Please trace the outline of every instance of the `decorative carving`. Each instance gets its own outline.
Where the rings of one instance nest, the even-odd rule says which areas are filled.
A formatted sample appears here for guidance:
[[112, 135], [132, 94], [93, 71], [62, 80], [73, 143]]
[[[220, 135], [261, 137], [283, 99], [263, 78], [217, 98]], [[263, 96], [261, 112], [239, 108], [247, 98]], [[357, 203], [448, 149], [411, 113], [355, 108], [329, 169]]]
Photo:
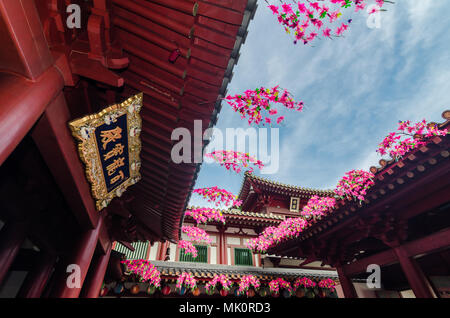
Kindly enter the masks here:
[[[86, 168], [86, 175], [88, 180], [91, 184], [92, 195], [96, 201], [97, 211], [107, 207], [114, 197], [120, 197], [128, 187], [136, 183], [141, 179], [140, 170], [141, 162], [139, 157], [141, 149], [140, 132], [142, 128], [142, 121], [139, 113], [142, 107], [143, 99], [143, 94], [141, 93], [130, 98], [123, 103], [110, 106], [96, 114], [87, 116], [73, 121], [69, 123], [70, 128], [74, 137], [79, 141], [78, 147], [79, 155]], [[127, 131], [125, 140], [128, 148], [124, 150], [123, 148], [117, 149], [118, 144], [111, 150], [101, 156], [104, 151], [99, 145], [107, 146], [110, 141], [114, 139], [114, 132], [121, 130], [119, 126], [109, 131], [102, 131], [100, 136], [101, 140], [96, 132], [100, 126], [111, 126], [119, 120], [119, 118], [124, 118]], [[111, 156], [115, 154], [115, 150], [124, 155], [118, 155], [116, 160], [111, 161]], [[105, 170], [105, 158], [107, 158], [108, 165]], [[123, 169], [128, 169], [128, 174], [123, 173]], [[108, 137], [107, 132], [111, 132], [111, 138]], [[128, 167], [125, 167], [125, 163], [128, 163]]]

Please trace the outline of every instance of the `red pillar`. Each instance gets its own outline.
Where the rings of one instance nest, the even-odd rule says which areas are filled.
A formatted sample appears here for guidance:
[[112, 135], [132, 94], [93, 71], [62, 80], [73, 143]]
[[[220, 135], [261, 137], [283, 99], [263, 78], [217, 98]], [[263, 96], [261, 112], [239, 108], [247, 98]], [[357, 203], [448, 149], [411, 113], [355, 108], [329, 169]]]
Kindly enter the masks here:
[[55, 256], [45, 252], [42, 252], [41, 256], [40, 254], [36, 265], [33, 269], [27, 276], [18, 294], [18, 298], [37, 298], [41, 297], [42, 293], [51, 274], [56, 260]]
[[91, 193], [91, 188], [86, 178], [84, 166], [79, 158], [76, 143], [73, 138], [67, 124], [71, 118], [63, 93], [60, 93], [48, 106], [44, 114], [33, 129], [32, 136], [54, 178], [72, 211], [83, 229], [90, 229], [95, 228], [98, 221], [98, 212], [95, 207], [95, 203]]
[[417, 298], [433, 298], [432, 292], [425, 276], [420, 267], [415, 260], [407, 256], [405, 250], [401, 247], [395, 247], [394, 250], [405, 275], [414, 293]]
[[339, 279], [345, 298], [358, 298], [356, 291], [353, 284], [348, 276], [345, 275], [343, 270], [341, 266], [337, 266], [336, 268], [338, 273]]
[[219, 257], [218, 262], [219, 264], [223, 264], [222, 255], [222, 232], [219, 228], [218, 245], [218, 255]]
[[0, 285], [1, 285], [9, 270], [11, 265], [18, 253], [26, 237], [26, 223], [20, 222], [12, 222], [12, 221], [5, 224], [2, 229], [0, 233]]
[[166, 257], [167, 249], [168, 242], [166, 241], [160, 244], [160, 246], [159, 251], [157, 256], [157, 260], [164, 261]]
[[6, 159], [32, 127], [43, 112], [48, 104], [62, 89], [64, 84], [62, 76], [56, 68], [52, 67], [53, 59], [43, 32], [40, 19], [34, 1], [0, 0], [0, 14], [3, 23], [0, 24], [0, 34], [2, 34], [2, 48], [0, 52], [0, 94], [2, 101], [0, 108], [0, 164]]
[[227, 264], [227, 250], [226, 243], [225, 230], [224, 228], [220, 228], [219, 231], [219, 263], [225, 265]]
[[107, 250], [106, 254], [99, 255], [93, 265], [92, 265], [85, 283], [83, 289], [82, 298], [98, 298], [107, 268], [111, 254], [112, 246]]
[[[51, 293], [51, 297], [60, 298], [75, 298], [79, 297], [81, 290], [94, 254], [96, 246], [97, 246], [100, 229], [103, 224], [103, 217], [100, 217], [95, 229], [86, 231], [81, 237], [77, 245], [72, 254], [67, 261], [63, 262], [60, 269], [62, 273], [56, 282], [54, 287]], [[68, 273], [64, 270], [71, 264], [75, 264], [79, 266], [80, 270], [80, 284], [79, 288], [70, 288], [67, 284], [67, 280], [72, 273]]]

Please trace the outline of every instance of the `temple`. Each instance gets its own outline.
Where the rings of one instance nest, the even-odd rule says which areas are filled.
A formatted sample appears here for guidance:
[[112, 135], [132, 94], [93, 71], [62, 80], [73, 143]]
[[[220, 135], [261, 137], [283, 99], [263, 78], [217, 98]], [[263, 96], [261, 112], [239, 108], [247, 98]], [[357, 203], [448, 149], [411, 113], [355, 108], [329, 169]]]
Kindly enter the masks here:
[[[104, 297], [124, 297], [131, 296], [154, 297], [179, 297], [175, 287], [175, 282], [178, 276], [183, 272], [191, 273], [198, 282], [197, 296], [208, 297], [219, 297], [218, 292], [214, 295], [206, 295], [204, 284], [212, 279], [215, 274], [223, 274], [228, 276], [233, 283], [238, 283], [241, 277], [245, 275], [252, 275], [258, 278], [262, 285], [260, 294], [269, 294], [268, 283], [274, 279], [281, 278], [287, 281], [293, 282], [298, 278], [306, 277], [314, 281], [329, 279], [337, 280], [336, 270], [330, 266], [321, 266], [321, 262], [316, 262], [303, 266], [304, 259], [298, 258], [255, 254], [244, 245], [247, 240], [256, 237], [266, 227], [279, 225], [285, 219], [291, 217], [300, 217], [299, 212], [312, 195], [325, 196], [333, 196], [333, 192], [280, 184], [254, 175], [246, 171], [241, 189], [238, 198], [244, 202], [239, 209], [234, 208], [222, 211], [226, 221], [225, 225], [219, 222], [212, 222], [202, 226], [212, 239], [212, 244], [195, 245], [199, 255], [195, 258], [187, 254], [174, 243], [168, 242], [157, 242], [152, 245], [142, 242], [133, 244], [135, 251], [131, 252], [126, 247], [119, 244], [114, 246], [116, 261], [118, 265], [120, 258], [150, 260], [161, 273], [162, 283], [165, 294], [157, 293], [150, 296], [146, 294], [147, 288], [145, 284], [140, 284], [132, 276], [126, 276], [123, 272], [118, 275], [117, 264], [106, 276]], [[189, 216], [184, 218], [183, 225], [195, 225], [194, 220]], [[341, 289], [338, 285], [337, 291], [326, 296], [333, 297], [343, 296]], [[123, 281], [124, 287], [123, 293], [116, 294], [116, 286]], [[236, 284], [228, 296], [234, 296], [238, 285]]]
[[[248, 274], [261, 280], [261, 289], [250, 296], [266, 297], [269, 283], [277, 279], [292, 282], [303, 278], [309, 282], [326, 281], [337, 284], [337, 288], [312, 288], [282, 295], [286, 297], [397, 297], [444, 298], [450, 296], [450, 136], [434, 136], [430, 143], [408, 153], [399, 160], [380, 160], [380, 167], [371, 167], [377, 181], [362, 202], [338, 200], [339, 206], [323, 217], [313, 217], [299, 236], [272, 246], [266, 255], [256, 254], [246, 247], [246, 241], [256, 237], [266, 228], [300, 216], [301, 210], [312, 196], [335, 197], [334, 191], [288, 186], [246, 172], [238, 198], [243, 205], [221, 211], [227, 222], [199, 225], [213, 238], [210, 245], [197, 245], [198, 255], [195, 259], [178, 248], [176, 243], [184, 238], [181, 226], [194, 224], [194, 219], [185, 215], [201, 164], [198, 160], [176, 163], [171, 156], [176, 141], [172, 134], [177, 128], [203, 136], [205, 130], [216, 125], [221, 107], [257, 7], [257, 0], [0, 0], [0, 237], [0, 298], [193, 297], [236, 297], [236, 284], [230, 292], [205, 293], [205, 285], [215, 274], [224, 274], [235, 284]], [[123, 263], [126, 259], [151, 261], [161, 274], [162, 289], [157, 292], [128, 272]], [[175, 290], [175, 282], [180, 273], [190, 273], [198, 280], [198, 288], [187, 296]], [[192, 160], [201, 156], [209, 141], [202, 139], [199, 147], [192, 146]], [[443, 123], [437, 124], [441, 129], [450, 128], [450, 111], [445, 111]], [[370, 269], [382, 277], [369, 285]]]
[[[399, 160], [380, 160], [380, 167], [371, 167], [371, 172], [375, 174], [376, 183], [368, 192], [365, 200], [361, 203], [341, 200], [338, 207], [322, 218], [316, 220], [295, 239], [283, 243], [272, 248], [269, 252], [280, 256], [289, 257], [306, 258], [310, 262], [318, 261], [336, 268], [345, 297], [386, 298], [446, 298], [450, 297], [450, 168], [449, 156], [450, 136], [434, 136], [430, 143], [408, 153]], [[365, 281], [377, 266], [380, 276], [379, 285], [369, 289]], [[443, 113], [444, 122], [438, 125], [441, 130], [450, 127], [450, 110]]]
[[[2, 297], [97, 297], [101, 288], [112, 250], [113, 241], [131, 249], [134, 242], [178, 241], [184, 211], [200, 167], [198, 163], [175, 164], [171, 161], [172, 131], [181, 127], [193, 132], [195, 119], [201, 122], [202, 132], [216, 123], [221, 107], [221, 101], [233, 76], [233, 69], [239, 59], [239, 51], [246, 38], [248, 26], [256, 11], [256, 0], [231, 1], [215, 0], [202, 1], [180, 0], [0, 0], [0, 94], [2, 101], [0, 108], [0, 284]], [[99, 112], [107, 106], [121, 103], [142, 92], [141, 126], [132, 133], [139, 133], [141, 145], [136, 147], [142, 161], [133, 163], [140, 168], [139, 182], [99, 212], [91, 191], [85, 168], [79, 157], [79, 150], [69, 128], [69, 122]], [[76, 287], [66, 285], [70, 264], [78, 264], [79, 278]]]

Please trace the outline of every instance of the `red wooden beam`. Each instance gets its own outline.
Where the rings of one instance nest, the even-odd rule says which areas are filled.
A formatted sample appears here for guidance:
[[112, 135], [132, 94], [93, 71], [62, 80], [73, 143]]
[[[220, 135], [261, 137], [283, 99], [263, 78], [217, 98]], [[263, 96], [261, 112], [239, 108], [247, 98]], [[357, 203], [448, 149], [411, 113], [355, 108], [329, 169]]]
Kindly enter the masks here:
[[84, 229], [94, 228], [98, 221], [98, 215], [85, 174], [84, 168], [78, 156], [78, 152], [75, 143], [75, 141], [71, 135], [67, 125], [70, 119], [69, 111], [65, 102], [64, 95], [61, 93], [50, 105], [32, 133], [33, 138], [64, 196], [69, 206]]
[[37, 263], [33, 267], [32, 271], [28, 273], [24, 282], [23, 283], [17, 296], [19, 298], [40, 298], [49, 279], [52, 273], [56, 260], [56, 256], [47, 253], [43, 251], [38, 257]]
[[147, 96], [157, 100], [163, 104], [168, 105], [172, 107], [172, 109], [179, 109], [180, 107], [179, 101], [171, 95], [161, 90], [147, 82], [143, 81], [144, 80], [134, 81], [135, 74], [128, 72], [123, 73], [123, 74], [127, 84], [136, 89], [142, 92]]
[[[99, 233], [104, 224], [104, 217], [102, 216], [97, 223], [96, 228], [84, 232], [79, 239], [74, 249], [67, 259], [66, 259], [59, 264], [59, 275], [56, 280], [56, 284], [52, 291], [52, 297], [61, 298], [78, 298], [89, 269], [98, 241]], [[74, 264], [79, 266], [80, 274], [80, 288], [72, 286], [68, 286], [67, 282], [69, 277], [73, 272], [67, 272], [68, 266]]]
[[404, 248], [408, 257], [412, 257], [414, 256], [432, 252], [441, 249], [446, 248], [450, 246], [450, 228], [446, 229], [438, 232], [423, 238], [416, 240], [412, 242], [409, 242], [403, 245]]
[[18, 222], [10, 221], [5, 224], [1, 230], [0, 235], [0, 286], [9, 270], [21, 247], [26, 237], [27, 223], [23, 222]]
[[172, 9], [180, 11], [189, 15], [196, 16], [198, 9], [198, 4], [196, 1], [184, 0], [151, 0], [151, 2], [156, 3], [162, 6], [165, 6]]
[[[398, 191], [395, 191], [386, 197], [379, 200], [374, 204], [359, 210], [358, 215], [363, 212], [367, 215], [375, 211], [383, 210], [383, 207], [394, 202], [396, 205], [391, 207], [390, 209], [401, 210], [409, 203], [404, 199], [407, 198], [410, 202], [414, 199], [423, 198], [425, 192], [431, 183], [431, 187], [435, 187], [437, 182], [443, 186], [448, 183], [449, 179], [442, 176], [448, 176], [450, 169], [450, 161], [447, 162], [443, 162], [439, 167], [436, 167], [426, 175], [419, 179], [411, 181]], [[356, 216], [354, 216], [317, 236], [316, 239], [323, 239], [342, 229], [354, 223]], [[337, 210], [334, 210], [330, 217], [338, 215], [338, 213], [342, 213], [345, 207], [342, 207]], [[380, 188], [376, 184], [369, 192], [368, 196]], [[425, 199], [429, 207], [434, 206], [434, 203]], [[426, 209], [421, 212], [428, 210], [425, 205], [421, 206]]]
[[402, 247], [393, 248], [398, 259], [402, 269], [414, 293], [417, 298], [433, 298], [432, 292], [426, 277], [420, 268], [416, 260], [408, 256], [406, 250]]
[[[411, 242], [408, 242], [401, 246], [404, 251], [403, 254], [407, 257], [413, 257], [417, 255], [428, 254], [443, 248], [450, 246], [450, 228]], [[390, 249], [385, 251], [343, 266], [344, 271], [346, 275], [351, 276], [360, 273], [365, 272], [369, 264], [377, 264], [381, 266], [389, 265], [398, 261], [394, 250]]]
[[85, 55], [77, 53], [72, 53], [72, 57], [70, 62], [71, 68], [73, 73], [96, 81], [100, 83], [106, 84], [115, 87], [122, 87], [124, 84], [124, 79], [120, 76], [113, 72], [108, 69], [98, 61], [90, 59]]
[[98, 298], [104, 278], [108, 265], [112, 248], [111, 244], [105, 254], [97, 256], [90, 269], [84, 285], [82, 293], [82, 297], [87, 298]]
[[139, 47], [135, 45], [132, 45], [124, 41], [123, 41], [122, 45], [124, 50], [156, 66], [161, 69], [170, 73], [182, 79], [186, 78], [186, 74], [185, 70], [171, 64], [166, 60], [162, 60], [157, 58], [151, 54], [144, 51]]
[[191, 39], [168, 28], [162, 25], [160, 25], [136, 13], [124, 9], [119, 6], [115, 5], [114, 8], [114, 15], [125, 19], [126, 20], [131, 21], [141, 28], [147, 29], [158, 35], [160, 37], [165, 39], [169, 39], [175, 43], [182, 47], [190, 47]]
[[358, 298], [355, 288], [351, 280], [344, 272], [342, 268], [343, 267], [337, 267], [338, 277], [339, 275], [339, 280], [343, 290], [345, 298]]
[[[0, 3], [0, 12], [3, 22], [0, 28], [0, 32], [2, 35], [2, 48], [0, 51], [0, 69], [9, 71], [13, 73], [20, 74], [30, 79], [35, 80], [41, 76], [53, 63], [53, 59], [43, 32], [42, 31], [41, 21], [33, 1], [2, 0]], [[8, 101], [3, 98], [3, 102]]]
[[2, 164], [24, 137], [42, 114], [49, 103], [63, 88], [63, 80], [59, 72], [54, 68], [50, 68], [40, 77], [34, 82], [9, 74], [0, 74], [0, 96], [2, 96], [2, 102], [0, 106], [0, 165]]
[[243, 14], [239, 12], [225, 8], [221, 6], [212, 4], [205, 2], [201, 2], [199, 5], [198, 14], [204, 16], [217, 20], [225, 22], [229, 24], [240, 25], [242, 24]]
[[234, 25], [221, 21], [203, 16], [199, 16], [198, 19], [198, 24], [205, 25], [212, 29], [213, 29], [234, 38], [238, 31], [241, 26], [242, 25]]
[[140, 1], [118, 0], [113, 0], [113, 4], [114, 3], [130, 11], [138, 14], [158, 24], [168, 28], [189, 38], [192, 33], [192, 29], [176, 21], [167, 18], [166, 16], [158, 14], [158, 13], [148, 7], [145, 3]]
[[368, 265], [373, 264], [377, 264], [383, 266], [395, 263], [398, 261], [394, 251], [391, 249], [385, 251], [368, 257], [346, 265], [343, 265], [343, 272], [348, 276], [352, 276], [361, 273], [366, 272]]
[[134, 23], [128, 20], [119, 17], [115, 17], [113, 21], [114, 21], [114, 25], [122, 29], [130, 32], [156, 45], [169, 51], [169, 52], [174, 50], [179, 49], [182, 55], [187, 59], [190, 55], [190, 51], [183, 47], [177, 46], [177, 44], [152, 32], [148, 31], [144, 28], [140, 27]]
[[429, 186], [427, 186], [425, 191], [429, 194], [424, 197], [424, 199], [418, 200], [413, 203], [406, 208], [403, 209], [402, 218], [407, 219], [411, 218], [425, 211], [429, 210], [434, 209], [448, 202], [450, 197], [450, 185], [442, 188], [440, 188], [442, 182], [450, 179], [450, 172], [446, 175], [442, 176], [439, 182], [434, 183]]
[[[184, 91], [184, 86], [178, 86], [163, 79], [149, 72], [142, 66], [146, 65], [139, 65], [137, 61], [140, 59], [134, 59], [135, 63], [130, 65], [128, 70], [142, 77], [145, 82], [154, 86], [159, 86], [176, 93], [180, 97]], [[143, 64], [145, 63], [140, 63]]]

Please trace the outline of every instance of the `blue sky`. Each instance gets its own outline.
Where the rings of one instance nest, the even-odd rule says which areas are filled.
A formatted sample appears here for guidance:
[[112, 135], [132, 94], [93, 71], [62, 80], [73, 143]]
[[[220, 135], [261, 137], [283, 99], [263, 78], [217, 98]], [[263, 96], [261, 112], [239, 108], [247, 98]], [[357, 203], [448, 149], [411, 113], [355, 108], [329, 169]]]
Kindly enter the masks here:
[[[250, 24], [248, 37], [241, 49], [241, 56], [234, 70], [234, 77], [228, 88], [229, 94], [235, 94], [262, 86], [269, 87], [278, 85], [290, 91], [297, 100], [303, 100], [306, 106], [303, 112], [285, 112], [286, 120], [280, 128], [280, 167], [277, 173], [263, 176], [275, 181], [305, 187], [324, 189], [332, 189], [344, 173], [353, 169], [368, 169], [381, 159], [375, 151], [384, 136], [396, 129], [398, 120], [410, 120], [417, 121], [425, 118], [430, 121], [442, 122], [441, 113], [450, 107], [450, 20], [445, 15], [449, 4], [448, 0], [398, 0], [395, 5], [386, 4], [388, 11], [381, 14], [381, 29], [371, 29], [366, 26], [367, 13], [353, 14], [353, 22], [343, 38], [331, 40], [316, 40], [313, 47], [293, 44], [292, 38], [286, 34], [263, 1], [258, 0], [259, 7], [253, 20]], [[195, 188], [218, 186], [238, 195], [244, 175], [228, 171], [216, 164], [203, 163]], [[248, 124], [232, 111], [228, 104], [223, 103], [217, 126], [222, 132], [227, 128], [249, 128]], [[193, 195], [189, 205], [207, 206], [197, 195]]]

